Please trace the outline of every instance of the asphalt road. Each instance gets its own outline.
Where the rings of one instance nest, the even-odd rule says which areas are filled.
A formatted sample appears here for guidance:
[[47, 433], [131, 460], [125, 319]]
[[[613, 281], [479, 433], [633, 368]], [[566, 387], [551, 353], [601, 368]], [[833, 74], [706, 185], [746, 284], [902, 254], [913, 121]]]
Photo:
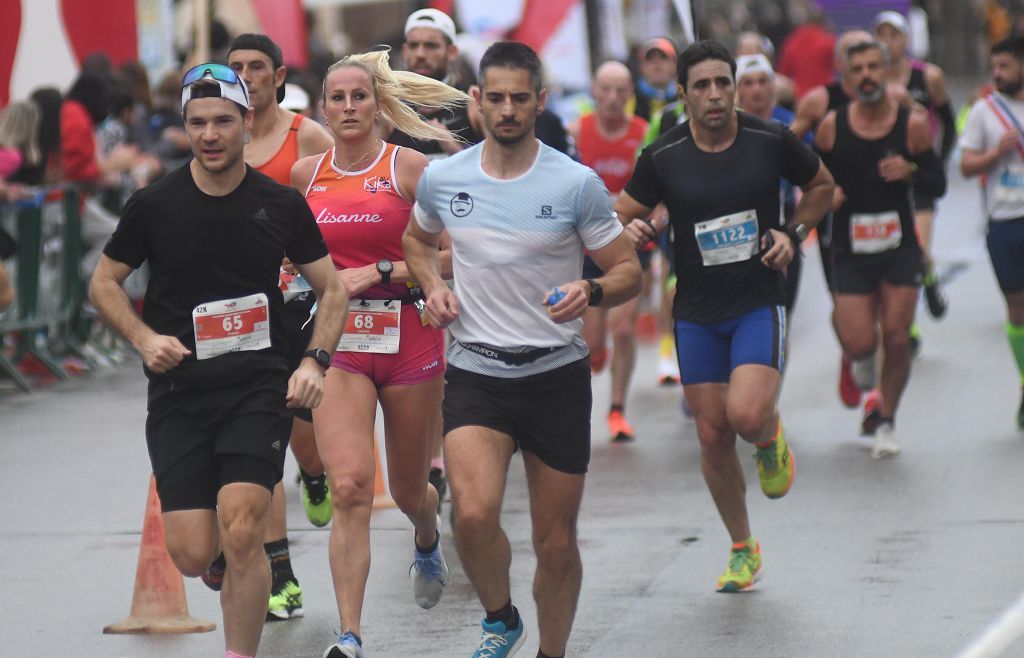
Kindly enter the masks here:
[[[654, 346], [644, 346], [628, 410], [639, 436], [633, 445], [609, 444], [604, 429], [609, 376], [595, 377], [593, 459], [579, 527], [586, 576], [568, 656], [950, 656], [962, 648], [1024, 590], [1024, 578], [1016, 563], [1024, 533], [1020, 466], [1024, 458], [1024, 435], [1013, 422], [1021, 390], [1003, 330], [1005, 314], [983, 246], [983, 224], [976, 186], [956, 180], [939, 213], [935, 250], [952, 305], [947, 318], [938, 324], [920, 312], [923, 341], [897, 423], [904, 452], [897, 460], [875, 461], [858, 433], [859, 413], [842, 408], [835, 394], [839, 351], [828, 324], [829, 304], [814, 249], [808, 253], [800, 300], [791, 324], [791, 361], [780, 406], [799, 469], [789, 496], [772, 502], [760, 495], [752, 459], [744, 457], [751, 485], [748, 497], [754, 531], [763, 546], [766, 577], [752, 594], [722, 595], [712, 589], [725, 564], [729, 543], [700, 475], [694, 425], [680, 413], [680, 390], [654, 386]], [[149, 470], [143, 435], [145, 388], [139, 365], [134, 363], [27, 395], [6, 391], [0, 395], [0, 541], [3, 593], [0, 603], [0, 654], [7, 656], [222, 656], [221, 631], [183, 636], [102, 636], [102, 627], [127, 615], [130, 605]], [[397, 512], [385, 509], [372, 517], [373, 561], [363, 627], [367, 657], [468, 657], [475, 646], [482, 614], [448, 536], [444, 542], [453, 580], [438, 608], [424, 612], [413, 603], [407, 576], [411, 547], [410, 524]], [[311, 528], [302, 512], [288, 462], [290, 553], [305, 595], [306, 618], [265, 627], [261, 656], [320, 656], [338, 623], [326, 557], [328, 531]], [[537, 648], [535, 609], [529, 590], [533, 565], [522, 466], [517, 459], [511, 471], [504, 520], [513, 545], [513, 599], [522, 610], [531, 636], [520, 656], [533, 656]], [[193, 616], [220, 622], [218, 598], [194, 579], [185, 586]], [[1022, 640], [1006, 655], [1024, 655]]]

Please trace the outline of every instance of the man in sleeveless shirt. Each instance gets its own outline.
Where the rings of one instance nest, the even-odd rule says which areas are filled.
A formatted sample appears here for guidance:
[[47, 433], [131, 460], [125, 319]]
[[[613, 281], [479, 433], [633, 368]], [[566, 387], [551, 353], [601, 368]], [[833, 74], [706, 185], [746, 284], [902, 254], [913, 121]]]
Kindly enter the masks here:
[[[633, 96], [632, 77], [627, 67], [619, 62], [608, 61], [597, 68], [591, 90], [595, 103], [595, 111], [585, 115], [568, 130], [577, 144], [580, 162], [594, 170], [605, 184], [614, 200], [629, 179], [649, 124], [643, 119], [626, 113], [627, 104]], [[625, 407], [636, 358], [636, 327], [639, 310], [639, 299], [634, 298], [612, 309], [599, 307], [588, 308], [584, 316], [583, 334], [591, 354], [591, 365], [595, 373], [601, 371], [607, 358], [606, 332], [612, 333], [611, 374], [612, 383], [610, 407], [607, 419], [610, 438], [615, 441], [630, 441], [636, 435], [625, 416]], [[589, 255], [584, 257], [583, 278], [596, 278], [603, 274]], [[652, 251], [637, 252], [643, 269], [649, 269]]]
[[946, 182], [940, 161], [932, 148], [930, 127], [924, 117], [899, 105], [886, 93], [887, 50], [877, 40], [854, 44], [847, 52], [846, 86], [857, 94], [855, 99], [845, 107], [830, 112], [817, 131], [815, 143], [837, 182], [833, 206], [833, 291], [835, 303], [834, 324], [845, 354], [851, 359], [855, 378], [863, 391], [876, 387], [875, 359], [880, 325], [882, 350], [881, 397], [874, 434], [873, 457], [892, 457], [901, 451], [894, 428], [896, 410], [910, 373], [911, 352], [909, 336], [921, 280], [921, 251], [914, 229], [911, 187], [937, 197], [945, 192]]
[[[1024, 386], [1024, 140], [1024, 39], [1015, 36], [993, 44], [990, 56], [994, 82], [997, 92], [980, 100], [971, 109], [961, 141], [963, 152], [960, 171], [967, 177], [980, 176], [988, 219], [987, 245], [994, 271], [1008, 309], [1006, 330], [1021, 381]], [[1016, 418], [1018, 428], [1024, 431], [1024, 393]]]
[[[800, 99], [791, 128], [797, 137], [804, 139], [813, 134], [829, 112], [844, 106], [852, 100], [855, 92], [848, 88], [845, 79], [847, 67], [846, 52], [852, 45], [873, 40], [872, 35], [867, 31], [856, 29], [842, 33], [837, 41], [835, 59], [836, 80], [829, 84], [816, 87]], [[855, 408], [861, 403], [862, 393], [852, 376], [850, 362], [846, 354], [842, 354], [838, 387], [840, 399], [847, 408]], [[832, 292], [832, 243], [831, 217], [827, 216], [818, 226], [816, 231], [824, 277], [828, 288]], [[870, 395], [865, 402], [865, 416], [870, 412], [873, 402]]]
[[[926, 111], [933, 134], [933, 145], [938, 141], [938, 151], [943, 163], [947, 162], [956, 142], [957, 134], [951, 102], [947, 94], [944, 73], [937, 65], [910, 58], [908, 52], [910, 28], [909, 23], [903, 15], [895, 11], [883, 11], [876, 16], [874, 22], [875, 37], [889, 50], [890, 60], [887, 79], [893, 86], [905, 88], [912, 99]], [[930, 314], [937, 319], [943, 317], [947, 309], [947, 301], [940, 287], [931, 253], [931, 246], [937, 199], [923, 194], [916, 188], [913, 192], [915, 211], [915, 224], [920, 240], [923, 254], [924, 276], [923, 282], [925, 297]], [[941, 139], [935, 141], [934, 133], [941, 133]]]
[[[244, 149], [245, 163], [283, 185], [290, 186], [291, 167], [298, 158], [324, 152], [333, 145], [333, 141], [325, 129], [313, 120], [282, 108], [279, 103], [284, 99], [286, 70], [280, 48], [268, 36], [261, 34], [241, 34], [229, 46], [227, 62], [246, 83], [254, 112], [253, 127]], [[285, 494], [283, 482], [276, 485], [264, 546], [271, 563], [273, 582], [267, 615], [269, 621], [303, 616], [301, 588], [292, 570], [287, 539]], [[296, 411], [290, 443], [299, 465], [303, 502], [312, 523], [321, 526], [329, 522], [331, 505], [323, 468], [319, 461], [313, 436], [311, 411], [305, 409]], [[294, 289], [287, 291], [284, 310], [292, 365], [297, 365], [308, 342], [312, 322], [302, 331], [315, 297], [301, 278], [293, 279], [287, 273], [283, 278]]]

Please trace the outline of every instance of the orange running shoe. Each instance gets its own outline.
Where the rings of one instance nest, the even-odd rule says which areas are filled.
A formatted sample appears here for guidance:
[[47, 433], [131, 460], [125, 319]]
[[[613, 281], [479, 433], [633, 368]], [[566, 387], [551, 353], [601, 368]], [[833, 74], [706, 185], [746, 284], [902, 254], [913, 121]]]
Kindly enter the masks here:
[[623, 412], [618, 410], [614, 410], [609, 413], [607, 420], [610, 434], [612, 442], [628, 442], [635, 440], [635, 432], [624, 416]]
[[844, 405], [849, 408], [855, 408], [859, 406], [862, 394], [861, 390], [854, 379], [852, 374], [850, 361], [844, 353], [841, 357], [841, 363], [839, 383], [839, 396]]

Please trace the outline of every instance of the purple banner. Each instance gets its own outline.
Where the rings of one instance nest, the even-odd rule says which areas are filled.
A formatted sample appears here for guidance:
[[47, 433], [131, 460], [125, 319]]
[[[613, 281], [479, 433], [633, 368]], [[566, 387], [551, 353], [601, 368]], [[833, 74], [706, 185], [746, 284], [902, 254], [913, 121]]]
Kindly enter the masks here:
[[843, 31], [857, 28], [870, 29], [874, 18], [880, 11], [891, 10], [897, 11], [905, 15], [910, 7], [910, 0], [817, 0], [817, 4], [821, 7], [835, 24], [838, 31]]

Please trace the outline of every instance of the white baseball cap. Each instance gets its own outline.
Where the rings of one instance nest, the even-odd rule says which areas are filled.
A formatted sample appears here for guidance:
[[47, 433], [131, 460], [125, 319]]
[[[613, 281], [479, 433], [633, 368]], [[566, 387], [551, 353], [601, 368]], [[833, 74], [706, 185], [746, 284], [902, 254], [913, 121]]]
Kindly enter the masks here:
[[454, 43], [456, 39], [456, 31], [454, 22], [448, 15], [439, 10], [431, 8], [426, 8], [414, 12], [409, 16], [405, 25], [404, 34], [406, 37], [412, 29], [423, 27], [431, 28], [439, 31], [446, 36], [451, 43]]
[[737, 83], [746, 75], [750, 75], [758, 73], [766, 73], [773, 80], [775, 76], [774, 69], [766, 56], [762, 54], [754, 54], [741, 56], [736, 59], [737, 70], [736, 77]]
[[909, 23], [905, 17], [898, 12], [889, 10], [881, 12], [876, 16], [873, 22], [873, 26], [875, 30], [881, 25], [886, 24], [900, 31], [905, 35], [909, 35], [910, 31]]
[[284, 97], [280, 104], [283, 109], [298, 112], [306, 111], [310, 106], [310, 99], [308, 94], [303, 88], [296, 84], [292, 83], [285, 83], [284, 88], [285, 92]]

